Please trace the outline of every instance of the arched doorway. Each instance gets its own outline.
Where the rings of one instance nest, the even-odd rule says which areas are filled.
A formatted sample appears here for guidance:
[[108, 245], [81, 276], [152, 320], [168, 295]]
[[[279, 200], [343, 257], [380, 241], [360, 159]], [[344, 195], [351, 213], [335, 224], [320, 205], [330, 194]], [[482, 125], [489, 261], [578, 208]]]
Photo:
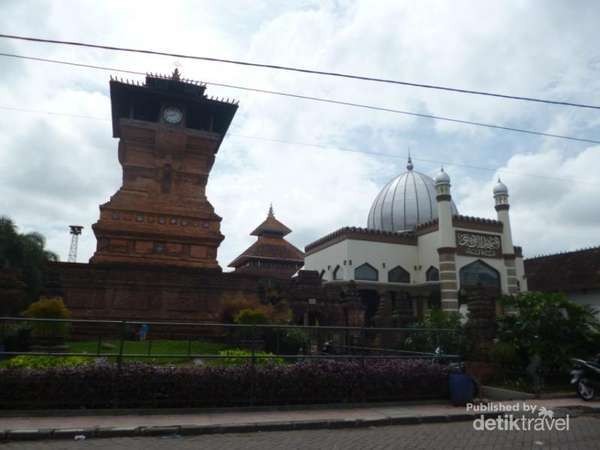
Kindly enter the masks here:
[[477, 260], [461, 268], [459, 272], [460, 285], [460, 289], [465, 291], [482, 290], [487, 294], [499, 296], [501, 292], [501, 282], [499, 272], [491, 266], [480, 260]]
[[480, 260], [477, 260], [461, 268], [459, 272], [460, 287], [459, 292], [459, 304], [464, 305], [460, 308], [467, 308], [462, 311], [466, 317], [467, 312], [471, 309], [471, 303], [475, 302], [478, 304], [487, 304], [497, 313], [502, 312], [496, 310], [499, 306], [498, 300], [501, 295], [501, 280], [499, 272], [491, 266]]
[[378, 310], [379, 306], [380, 298], [379, 294], [376, 290], [368, 289], [360, 289], [358, 292], [361, 298], [361, 302], [363, 306], [364, 310], [364, 326], [374, 326], [374, 318]]

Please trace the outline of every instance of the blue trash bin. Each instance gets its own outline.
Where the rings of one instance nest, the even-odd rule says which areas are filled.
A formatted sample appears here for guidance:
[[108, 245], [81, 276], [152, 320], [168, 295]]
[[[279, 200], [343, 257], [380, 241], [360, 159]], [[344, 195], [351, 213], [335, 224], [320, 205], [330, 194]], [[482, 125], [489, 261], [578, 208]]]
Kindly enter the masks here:
[[470, 402], [472, 402], [475, 394], [475, 380], [470, 376], [463, 373], [449, 373], [449, 387], [451, 403], [455, 406], [463, 406]]

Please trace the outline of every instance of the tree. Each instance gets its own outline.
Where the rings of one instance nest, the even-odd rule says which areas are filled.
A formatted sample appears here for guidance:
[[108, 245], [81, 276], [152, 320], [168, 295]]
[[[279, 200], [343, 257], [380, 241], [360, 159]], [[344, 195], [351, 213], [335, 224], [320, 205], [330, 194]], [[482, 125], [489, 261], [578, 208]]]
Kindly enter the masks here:
[[[16, 225], [10, 218], [2, 216], [0, 220], [0, 268], [11, 273], [21, 282], [25, 284], [25, 289], [23, 301], [28, 304], [38, 298], [45, 284], [45, 277], [48, 261], [58, 261], [58, 256], [54, 253], [45, 249], [45, 239], [41, 234], [36, 232], [23, 234], [18, 233]], [[5, 311], [6, 307], [2, 305], [1, 309]]]
[[506, 297], [501, 302], [513, 311], [498, 320], [498, 342], [514, 347], [518, 363], [524, 368], [533, 361], [538, 360], [542, 371], [565, 370], [570, 366], [570, 358], [587, 358], [597, 353], [600, 349], [600, 324], [590, 307], [579, 305], [571, 301], [563, 294], [532, 292], [526, 292], [513, 297]]
[[436, 308], [427, 312], [421, 321], [415, 323], [409, 326], [413, 330], [405, 340], [404, 345], [407, 349], [425, 352], [433, 352], [439, 347], [442, 352], [448, 354], [461, 354], [465, 352], [464, 343], [464, 329], [461, 323], [461, 317], [459, 313], [455, 312], [449, 312]]

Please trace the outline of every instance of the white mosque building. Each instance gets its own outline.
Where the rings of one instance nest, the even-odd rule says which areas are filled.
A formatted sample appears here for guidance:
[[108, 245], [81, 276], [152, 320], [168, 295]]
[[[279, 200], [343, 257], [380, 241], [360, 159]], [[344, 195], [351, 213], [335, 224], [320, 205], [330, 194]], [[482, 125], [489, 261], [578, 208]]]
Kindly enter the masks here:
[[461, 300], [471, 288], [484, 289], [493, 295], [512, 294], [527, 289], [521, 248], [513, 246], [507, 187], [499, 180], [493, 190], [497, 220], [460, 215], [451, 197], [450, 178], [443, 168], [434, 179], [415, 170], [409, 157], [407, 171], [387, 183], [375, 199], [368, 215], [367, 228], [344, 227], [317, 240], [305, 247], [305, 270], [317, 270], [325, 283], [355, 284], [366, 307], [366, 321], [380, 315], [399, 313], [409, 317], [421, 316], [424, 310], [439, 306], [446, 311], [457, 311]]

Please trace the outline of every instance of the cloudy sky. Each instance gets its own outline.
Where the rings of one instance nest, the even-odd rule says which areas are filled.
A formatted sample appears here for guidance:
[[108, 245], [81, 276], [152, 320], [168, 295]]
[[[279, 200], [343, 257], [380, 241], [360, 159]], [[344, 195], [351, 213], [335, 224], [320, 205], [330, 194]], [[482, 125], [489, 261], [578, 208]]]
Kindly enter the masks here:
[[[597, 44], [600, 2], [536, 1], [289, 1], [244, 0], [236, 1], [40, 1], [2, 0], [0, 4], [0, 32], [286, 65], [600, 105], [600, 48]], [[207, 94], [239, 98], [240, 107], [221, 149], [208, 184], [208, 197], [223, 220], [222, 231], [226, 237], [218, 253], [223, 267], [253, 242], [248, 233], [264, 218], [271, 201], [277, 217], [295, 231], [288, 237], [298, 248], [344, 225], [365, 226], [368, 211], [380, 188], [391, 178], [404, 171], [409, 147], [417, 170], [433, 176], [442, 163], [452, 178], [454, 198], [461, 214], [494, 218], [492, 187], [499, 174], [510, 189], [514, 240], [528, 256], [600, 244], [600, 146], [254, 93], [208, 85]], [[90, 227], [98, 218], [98, 205], [107, 201], [120, 185], [121, 172], [117, 160], [117, 142], [110, 136], [109, 72], [0, 57], [0, 213], [12, 217], [23, 231], [39, 231], [47, 236], [48, 246], [66, 260], [69, 245], [68, 224], [84, 224], [78, 259], [85, 262], [94, 252], [95, 240]], [[136, 55], [0, 39], [0, 52], [59, 59], [138, 71], [170, 73], [177, 65], [187, 78], [299, 93], [404, 110], [600, 140], [600, 111], [472, 96], [416, 88], [339, 79], [163, 57]], [[50, 112], [22, 112], [10, 108]]]

